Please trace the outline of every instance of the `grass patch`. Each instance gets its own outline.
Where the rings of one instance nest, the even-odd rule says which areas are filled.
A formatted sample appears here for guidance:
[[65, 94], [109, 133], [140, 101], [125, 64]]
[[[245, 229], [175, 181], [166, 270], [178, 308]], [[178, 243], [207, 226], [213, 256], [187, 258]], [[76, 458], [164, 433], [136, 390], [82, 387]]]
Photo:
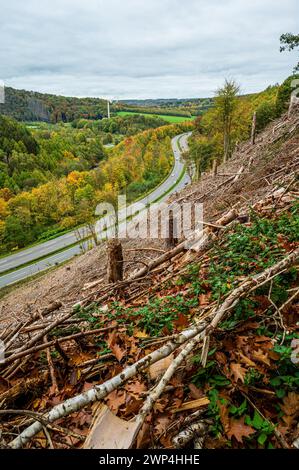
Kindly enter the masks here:
[[168, 122], [173, 123], [178, 123], [190, 120], [194, 120], [197, 116], [187, 117], [179, 116], [175, 116], [159, 114], [154, 114], [142, 113], [123, 111], [116, 113], [120, 116], [124, 116], [134, 114], [152, 117], [158, 117], [163, 119]]

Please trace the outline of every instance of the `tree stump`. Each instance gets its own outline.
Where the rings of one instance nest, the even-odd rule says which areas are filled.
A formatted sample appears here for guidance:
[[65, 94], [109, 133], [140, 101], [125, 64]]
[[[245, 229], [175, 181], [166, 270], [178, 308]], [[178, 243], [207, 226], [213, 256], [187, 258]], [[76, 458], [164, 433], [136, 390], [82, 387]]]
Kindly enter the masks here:
[[213, 161], [212, 172], [214, 178], [217, 174], [217, 161], [215, 158]]
[[108, 241], [108, 270], [107, 268], [108, 282], [110, 283], [114, 283], [118, 281], [123, 281], [123, 258], [122, 245], [118, 239], [113, 239]]
[[176, 246], [178, 242], [177, 233], [176, 219], [174, 217], [173, 211], [171, 210], [169, 211], [168, 230], [168, 235], [167, 244], [168, 248], [172, 248]]

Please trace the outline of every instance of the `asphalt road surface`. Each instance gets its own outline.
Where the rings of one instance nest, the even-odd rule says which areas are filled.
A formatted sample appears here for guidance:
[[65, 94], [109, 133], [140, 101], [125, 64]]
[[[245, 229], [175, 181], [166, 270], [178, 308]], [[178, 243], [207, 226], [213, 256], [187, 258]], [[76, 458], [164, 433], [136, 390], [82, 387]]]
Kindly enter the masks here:
[[[82, 237], [86, 232], [86, 228], [82, 227], [76, 231], [73, 231], [53, 239], [20, 251], [16, 253], [0, 259], [0, 288], [16, 282], [70, 259], [76, 255], [80, 254], [90, 246], [90, 241], [82, 242], [78, 244], [78, 230]], [[161, 201], [168, 198], [170, 194], [180, 190], [191, 182], [189, 177], [186, 172], [182, 179], [175, 185], [182, 173], [184, 166], [181, 156], [181, 152], [180, 147], [184, 151], [188, 148], [187, 141], [191, 133], [185, 133], [174, 137], [171, 142], [175, 160], [173, 169], [166, 180], [149, 194], [137, 202], [133, 203], [127, 208], [127, 212], [134, 214], [139, 208], [141, 204], [147, 205], [155, 201], [160, 198]], [[8, 273], [4, 272], [15, 269], [16, 270]], [[45, 257], [40, 261], [40, 257]], [[69, 246], [77, 243], [75, 246]], [[63, 250], [58, 253], [57, 250]], [[22, 265], [32, 263], [25, 266]]]

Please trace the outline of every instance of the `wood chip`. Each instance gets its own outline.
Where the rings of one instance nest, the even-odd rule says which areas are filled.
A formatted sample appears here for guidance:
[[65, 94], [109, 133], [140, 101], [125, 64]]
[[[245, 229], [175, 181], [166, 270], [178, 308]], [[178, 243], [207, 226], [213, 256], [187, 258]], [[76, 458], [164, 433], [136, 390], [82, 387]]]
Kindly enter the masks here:
[[84, 449], [129, 449], [134, 440], [137, 427], [137, 423], [123, 420], [114, 415], [106, 405], [101, 405], [97, 413], [88, 436], [84, 444]]
[[203, 406], [207, 405], [211, 402], [210, 401], [207, 397], [204, 397], [191, 401], [183, 403], [180, 408], [174, 408], [176, 407], [171, 408], [171, 411], [176, 413], [179, 412], [194, 409], [199, 408]]

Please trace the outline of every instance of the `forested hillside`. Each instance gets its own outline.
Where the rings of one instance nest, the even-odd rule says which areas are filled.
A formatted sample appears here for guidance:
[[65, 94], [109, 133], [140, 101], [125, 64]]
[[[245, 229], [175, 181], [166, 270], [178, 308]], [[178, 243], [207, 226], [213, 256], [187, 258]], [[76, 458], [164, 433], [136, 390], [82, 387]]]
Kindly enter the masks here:
[[94, 119], [100, 118], [106, 115], [107, 109], [107, 101], [97, 98], [84, 98], [68, 97], [23, 90], [17, 90], [10, 87], [5, 87], [5, 103], [0, 105], [0, 114], [6, 115], [20, 121], [43, 121], [55, 123], [60, 122], [69, 122], [79, 118]]
[[[226, 82], [225, 86], [216, 95], [213, 108], [209, 110], [195, 121], [195, 131], [189, 141], [190, 147], [190, 151], [185, 156], [187, 164], [190, 170], [196, 169], [196, 179], [198, 180], [203, 172], [220, 163], [223, 159], [227, 160], [238, 147], [239, 143], [249, 138], [252, 130], [252, 120], [254, 113], [256, 117], [255, 124], [255, 133], [261, 132], [269, 122], [270, 123], [286, 111], [289, 105], [290, 95], [292, 91], [291, 84], [292, 80], [299, 78], [299, 75], [292, 75], [285, 80], [281, 85], [270, 86], [262, 92], [250, 95], [239, 96], [237, 84], [233, 82]], [[230, 91], [235, 87], [235, 94], [229, 95]], [[224, 139], [226, 139], [226, 147], [224, 150]]]
[[10, 191], [14, 195], [23, 190], [28, 190], [50, 180], [67, 174], [75, 170], [79, 171], [90, 169], [106, 156], [100, 136], [88, 129], [78, 130], [62, 125], [50, 127], [28, 128], [12, 119], [0, 115], [0, 190]]

